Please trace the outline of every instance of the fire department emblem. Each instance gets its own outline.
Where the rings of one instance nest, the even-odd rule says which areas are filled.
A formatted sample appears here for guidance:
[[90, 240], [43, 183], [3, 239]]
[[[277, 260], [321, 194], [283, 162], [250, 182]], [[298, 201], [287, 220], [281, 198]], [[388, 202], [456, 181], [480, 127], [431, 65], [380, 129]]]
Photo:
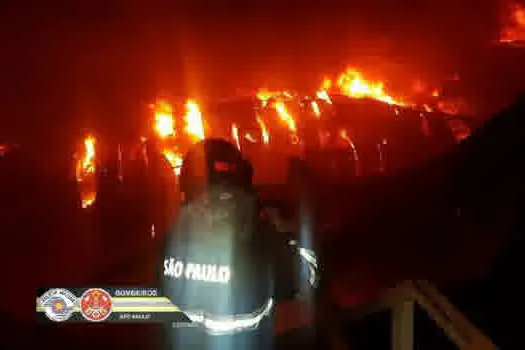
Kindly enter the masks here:
[[81, 312], [84, 318], [89, 321], [98, 322], [103, 321], [107, 319], [111, 313], [112, 309], [112, 304], [111, 297], [108, 292], [102, 289], [97, 288], [93, 288], [86, 291], [82, 296], [80, 302], [80, 306]]
[[62, 322], [68, 320], [71, 316], [75, 310], [77, 299], [72, 293], [67, 290], [63, 289], [51, 289], [41, 296], [39, 300], [40, 305], [44, 307], [44, 311], [46, 316], [51, 320], [57, 322]]

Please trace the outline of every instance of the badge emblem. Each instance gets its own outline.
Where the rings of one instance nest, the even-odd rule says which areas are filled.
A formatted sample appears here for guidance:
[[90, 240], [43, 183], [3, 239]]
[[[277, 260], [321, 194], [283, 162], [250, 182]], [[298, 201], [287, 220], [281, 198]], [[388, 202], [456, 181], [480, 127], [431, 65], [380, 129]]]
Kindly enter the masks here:
[[62, 322], [68, 320], [71, 316], [75, 310], [75, 307], [77, 303], [77, 298], [72, 293], [65, 289], [50, 289], [39, 298], [40, 305], [44, 308], [44, 312], [47, 317], [52, 321], [58, 322]]
[[106, 320], [112, 312], [112, 304], [111, 297], [108, 292], [102, 289], [98, 288], [94, 288], [86, 291], [82, 296], [80, 300], [80, 310], [84, 318], [89, 321], [96, 322], [100, 322]]

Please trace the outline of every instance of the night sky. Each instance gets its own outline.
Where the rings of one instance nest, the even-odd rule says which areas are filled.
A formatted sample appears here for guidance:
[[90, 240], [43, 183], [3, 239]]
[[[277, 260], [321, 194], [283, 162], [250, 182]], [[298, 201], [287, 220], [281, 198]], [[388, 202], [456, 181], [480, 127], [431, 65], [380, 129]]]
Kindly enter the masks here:
[[135, 1], [47, 2], [43, 4], [19, 1], [9, 5], [4, 4], [0, 16], [0, 39], [2, 43], [0, 97], [0, 138], [31, 138], [46, 132], [57, 136], [74, 132], [84, 126], [122, 135], [134, 134], [143, 122], [146, 104], [160, 94], [190, 96], [201, 98], [232, 95], [239, 89], [269, 87], [285, 87], [309, 90], [316, 88], [324, 75], [339, 72], [348, 64], [353, 64], [373, 78], [386, 80], [393, 89], [405, 94], [417, 78], [436, 85], [455, 72], [466, 72], [467, 80], [479, 75], [471, 66], [480, 68], [479, 57], [498, 38], [501, 2], [497, 1], [384, 1], [371, 0], [366, 2], [300, 1], [142, 2]]

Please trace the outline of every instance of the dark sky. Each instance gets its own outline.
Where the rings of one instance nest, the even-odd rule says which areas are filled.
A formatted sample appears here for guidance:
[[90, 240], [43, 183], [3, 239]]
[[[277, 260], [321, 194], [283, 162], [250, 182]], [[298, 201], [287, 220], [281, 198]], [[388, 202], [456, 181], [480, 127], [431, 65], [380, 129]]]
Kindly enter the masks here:
[[275, 87], [315, 88], [323, 75], [340, 71], [347, 64], [354, 64], [375, 77], [388, 80], [401, 91], [411, 85], [415, 77], [436, 83], [445, 76], [469, 65], [481, 49], [498, 37], [500, 1], [443, 0], [439, 1], [286, 1], [142, 2], [126, 1], [57, 2], [35, 3], [13, 2], [1, 11], [0, 39], [2, 43], [0, 92], [1, 136], [5, 136], [5, 125], [14, 135], [29, 129], [35, 134], [56, 125], [55, 132], [60, 133], [86, 126], [125, 132], [136, 129], [143, 116], [145, 103], [160, 93], [203, 97], [232, 94], [238, 88], [254, 88], [264, 85]]

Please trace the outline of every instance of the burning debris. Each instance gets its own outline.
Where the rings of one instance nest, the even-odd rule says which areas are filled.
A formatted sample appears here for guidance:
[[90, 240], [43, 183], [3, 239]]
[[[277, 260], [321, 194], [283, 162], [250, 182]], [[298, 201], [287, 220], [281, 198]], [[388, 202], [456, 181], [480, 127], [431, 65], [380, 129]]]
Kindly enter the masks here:
[[[248, 142], [254, 144], [270, 145], [270, 128], [279, 128], [282, 132], [275, 134], [277, 143], [283, 130], [287, 135], [285, 143], [289, 145], [299, 145], [301, 150], [308, 138], [316, 138], [320, 146], [339, 143], [339, 147], [348, 147], [354, 162], [360, 163], [358, 148], [344, 127], [338, 130], [329, 131], [324, 129], [333, 113], [333, 98], [365, 99], [377, 101], [389, 106], [394, 106], [395, 117], [401, 117], [401, 110], [413, 110], [421, 116], [425, 113], [440, 111], [456, 115], [460, 110], [458, 103], [442, 99], [442, 91], [437, 88], [430, 88], [420, 82], [413, 88], [428, 102], [422, 103], [413, 103], [387, 92], [383, 81], [372, 81], [367, 79], [356, 68], [349, 68], [334, 79], [324, 78], [314, 98], [304, 97], [288, 90], [271, 90], [264, 88], [254, 93], [255, 103], [252, 109], [253, 126], [259, 129], [260, 136], [254, 136], [257, 132], [244, 124], [250, 120], [229, 121], [228, 132], [222, 137], [229, 137], [239, 150], [244, 151], [243, 143]], [[185, 129], [177, 128], [173, 108], [168, 102], [162, 100], [152, 106], [155, 114], [154, 130], [160, 141], [161, 152], [178, 175], [182, 162], [182, 155], [186, 146], [204, 139], [205, 135], [205, 123], [200, 107], [195, 100], [187, 100], [181, 122]], [[465, 125], [456, 122], [449, 125], [458, 142], [469, 135], [469, 130]], [[430, 136], [428, 121], [426, 117], [421, 117], [421, 129], [426, 137]], [[376, 149], [383, 165], [385, 144], [378, 140]], [[218, 135], [215, 131], [208, 127], [209, 135]], [[360, 165], [356, 164], [356, 175], [360, 174]], [[304, 131], [312, 128], [319, 128], [315, 131]], [[454, 75], [454, 81], [460, 78]], [[335, 138], [343, 142], [342, 146]]]
[[[460, 111], [454, 103], [447, 104], [440, 89], [430, 88], [420, 83], [417, 90], [423, 102], [415, 103], [388, 92], [383, 82], [367, 80], [357, 69], [349, 68], [335, 79], [325, 78], [313, 97], [305, 97], [287, 90], [271, 91], [267, 89], [260, 89], [250, 97], [243, 112], [238, 113], [243, 119], [228, 119], [229, 109], [225, 117], [218, 117], [212, 113], [204, 116], [197, 101], [189, 99], [179, 105], [172, 105], [171, 101], [159, 100], [150, 106], [152, 113], [151, 129], [153, 136], [141, 137], [141, 150], [145, 165], [149, 167], [147, 147], [148, 139], [152, 139], [156, 149], [170, 165], [177, 179], [180, 174], [184, 154], [188, 147], [208, 136], [229, 138], [241, 152], [253, 152], [256, 158], [261, 150], [273, 154], [290, 154], [302, 156], [314, 149], [335, 148], [341, 151], [345, 162], [354, 163], [349, 169], [355, 177], [370, 173], [370, 166], [382, 173], [390, 166], [390, 142], [386, 143], [386, 136], [362, 134], [352, 117], [355, 112], [361, 117], [372, 117], [377, 113], [398, 120], [406, 119], [419, 124], [421, 136], [425, 138], [431, 137], [429, 120], [427, 116], [438, 117], [434, 112], [440, 110], [454, 114]], [[88, 135], [83, 141], [82, 157], [77, 157], [76, 176], [83, 209], [92, 206], [97, 199], [97, 141], [93, 135]], [[470, 128], [456, 118], [440, 115], [458, 143], [470, 135]], [[119, 143], [118, 151], [119, 181], [122, 182], [122, 150]], [[248, 143], [262, 145], [260, 149], [248, 147]], [[368, 150], [366, 143], [371, 143], [373, 150]], [[370, 157], [374, 157], [378, 160], [370, 162]], [[345, 116], [351, 117], [348, 121], [343, 120]], [[261, 156], [267, 162], [269, 157]]]

